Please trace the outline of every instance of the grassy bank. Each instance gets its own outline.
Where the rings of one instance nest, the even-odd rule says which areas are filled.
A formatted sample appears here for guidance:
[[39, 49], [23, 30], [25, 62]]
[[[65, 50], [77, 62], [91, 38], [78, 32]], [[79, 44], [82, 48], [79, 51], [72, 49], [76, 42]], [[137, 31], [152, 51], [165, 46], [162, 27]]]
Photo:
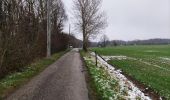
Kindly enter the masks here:
[[14, 90], [18, 88], [27, 82], [33, 77], [40, 73], [41, 72], [47, 67], [51, 64], [53, 63], [63, 55], [67, 52], [68, 52], [68, 50], [66, 51], [60, 52], [53, 55], [52, 56], [52, 57], [48, 59], [46, 58], [36, 61], [24, 69], [20, 72], [16, 72], [11, 74], [0, 80], [0, 99], [4, 98], [5, 97], [10, 93], [14, 91]]
[[[100, 55], [107, 56], [115, 56], [109, 62], [113, 65], [119, 69], [122, 69], [123, 71], [124, 72], [130, 76], [151, 88], [156, 92], [160, 94], [161, 96], [165, 97], [169, 100], [170, 98], [170, 51], [170, 46], [168, 45], [150, 45], [148, 46], [122, 46], [118, 47], [102, 48], [94, 48], [91, 50], [97, 51]], [[125, 56], [125, 59], [119, 59], [115, 57], [118, 56]]]
[[124, 100], [122, 95], [126, 95], [125, 94], [120, 92], [120, 88], [118, 82], [110, 76], [106, 70], [101, 67], [96, 67], [94, 62], [91, 59], [91, 58], [88, 53], [81, 52], [81, 54], [84, 58], [87, 69], [91, 79], [90, 83], [90, 87], [94, 90], [92, 91], [97, 93], [95, 93], [97, 98], [93, 99], [96, 100]]

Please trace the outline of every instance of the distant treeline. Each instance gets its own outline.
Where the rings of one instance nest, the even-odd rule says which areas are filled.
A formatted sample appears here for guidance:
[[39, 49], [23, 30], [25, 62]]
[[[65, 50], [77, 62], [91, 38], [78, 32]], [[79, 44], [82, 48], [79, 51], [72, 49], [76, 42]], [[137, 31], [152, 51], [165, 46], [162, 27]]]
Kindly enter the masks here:
[[[113, 46], [128, 45], [161, 45], [170, 44], [170, 39], [149, 39], [147, 40], [138, 40], [128, 41], [118, 40], [106, 41], [107, 46]], [[91, 47], [98, 47], [102, 46], [103, 43], [101, 42], [91, 42]]]

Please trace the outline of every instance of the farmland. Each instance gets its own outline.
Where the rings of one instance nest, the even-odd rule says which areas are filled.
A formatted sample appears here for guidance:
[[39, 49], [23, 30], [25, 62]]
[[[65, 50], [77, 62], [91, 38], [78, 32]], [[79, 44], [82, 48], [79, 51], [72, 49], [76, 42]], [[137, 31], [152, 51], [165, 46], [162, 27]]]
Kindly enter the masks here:
[[117, 47], [99, 48], [92, 48], [93, 51], [98, 51], [96, 52], [104, 57], [108, 57], [110, 58], [108, 61], [109, 63], [113, 65], [117, 68], [122, 70], [125, 73], [134, 78], [134, 79], [139, 81], [145, 85], [152, 89], [159, 94], [164, 97], [168, 99], [170, 99], [170, 45], [151, 45], [147, 46], [121, 46]]

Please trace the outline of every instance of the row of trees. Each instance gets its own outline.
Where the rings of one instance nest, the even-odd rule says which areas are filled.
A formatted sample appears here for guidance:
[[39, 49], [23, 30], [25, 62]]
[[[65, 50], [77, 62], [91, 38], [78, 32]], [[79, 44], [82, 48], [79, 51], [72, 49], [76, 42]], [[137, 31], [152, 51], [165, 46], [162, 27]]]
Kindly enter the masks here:
[[161, 39], [157, 38], [155, 39], [141, 40], [134, 40], [130, 41], [116, 40], [109, 40], [107, 36], [106, 35], [102, 35], [104, 36], [101, 36], [101, 38], [99, 42], [91, 42], [91, 45], [89, 46], [96, 47], [108, 47], [117, 46], [121, 46], [136, 45], [165, 45], [170, 44], [170, 39]]
[[[47, 41], [46, 37], [47, 27], [46, 29], [47, 23], [47, 6], [46, 0], [0, 0], [0, 77], [2, 77], [11, 72], [20, 70], [25, 66], [31, 62], [36, 58], [43, 57], [46, 55], [46, 45]], [[63, 3], [61, 0], [51, 0], [51, 14], [52, 42], [52, 51], [55, 52], [59, 50], [65, 49], [67, 46], [68, 36], [62, 34], [63, 27], [64, 23], [67, 19], [67, 17]]]

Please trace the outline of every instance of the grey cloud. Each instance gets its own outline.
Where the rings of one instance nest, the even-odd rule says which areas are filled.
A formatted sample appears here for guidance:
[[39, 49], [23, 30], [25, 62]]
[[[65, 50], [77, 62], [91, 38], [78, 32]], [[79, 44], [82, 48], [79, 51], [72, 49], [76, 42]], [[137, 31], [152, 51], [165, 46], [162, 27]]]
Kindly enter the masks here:
[[[102, 9], [103, 10], [107, 13], [109, 25], [107, 29], [105, 30], [105, 34], [111, 39], [120, 39], [127, 40], [140, 39], [159, 38], [170, 38], [170, 0], [103, 0], [103, 4]], [[67, 8], [68, 13], [69, 11], [68, 15], [71, 16], [72, 2], [72, 0], [63, 0]], [[68, 27], [66, 25], [65, 30], [66, 31], [67, 31]], [[81, 37], [80, 33], [79, 35], [76, 35], [80, 38]], [[71, 23], [74, 22], [71, 18]]]

